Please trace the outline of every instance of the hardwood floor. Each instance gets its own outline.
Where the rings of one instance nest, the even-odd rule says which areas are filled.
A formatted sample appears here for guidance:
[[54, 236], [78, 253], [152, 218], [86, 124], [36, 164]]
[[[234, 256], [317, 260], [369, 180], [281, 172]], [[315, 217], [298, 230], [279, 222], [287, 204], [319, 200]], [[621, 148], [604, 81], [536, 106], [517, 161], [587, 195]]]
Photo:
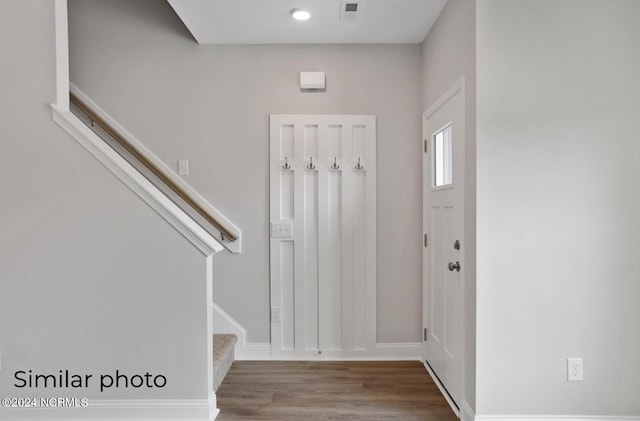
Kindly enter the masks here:
[[406, 362], [288, 362], [270, 361], [260, 362], [236, 361], [217, 392], [218, 406], [221, 410], [217, 421], [235, 420], [398, 420], [453, 421], [458, 419], [452, 411], [422, 364], [416, 361]]

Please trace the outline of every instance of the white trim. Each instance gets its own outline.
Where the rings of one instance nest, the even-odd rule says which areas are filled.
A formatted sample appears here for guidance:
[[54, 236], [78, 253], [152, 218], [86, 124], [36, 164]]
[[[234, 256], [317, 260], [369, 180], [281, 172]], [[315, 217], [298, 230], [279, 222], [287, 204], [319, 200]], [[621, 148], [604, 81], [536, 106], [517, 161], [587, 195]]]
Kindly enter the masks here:
[[421, 343], [377, 343], [374, 351], [325, 351], [321, 355], [314, 358], [308, 358], [298, 355], [283, 355], [273, 358], [271, 354], [271, 343], [243, 343], [243, 350], [241, 354], [236, 355], [236, 360], [243, 360], [247, 361], [256, 360], [281, 360], [298, 361], [303, 360], [342, 361], [352, 361], [356, 360], [367, 361], [421, 361]]
[[210, 307], [213, 320], [212, 328], [209, 334], [226, 334], [231, 333], [236, 335], [238, 340], [237, 341], [234, 348], [234, 353], [235, 359], [243, 359], [244, 353], [244, 348], [246, 347], [247, 335], [246, 329], [243, 327], [215, 303], [210, 301]]
[[38, 420], [57, 421], [78, 420], [101, 421], [114, 420], [129, 421], [135, 419], [170, 419], [174, 421], [191, 421], [195, 420], [208, 421], [215, 419], [219, 412], [216, 406], [216, 396], [213, 392], [208, 399], [148, 399], [114, 400], [88, 400], [89, 405], [85, 408], [36, 408], [32, 409], [22, 408], [0, 408], [1, 418], [9, 417], [13, 420]]
[[462, 417], [461, 416], [460, 411], [440, 381], [435, 374], [431, 369], [427, 363], [423, 363], [427, 371], [445, 399], [451, 408], [458, 418]]
[[466, 400], [463, 400], [460, 409], [461, 421], [474, 421], [475, 419], [475, 413], [474, 411]]
[[69, 56], [68, 25], [67, 0], [55, 0], [55, 26], [56, 30], [55, 34], [56, 48], [56, 102], [59, 109], [65, 111], [69, 111]]
[[271, 360], [288, 361], [393, 361], [421, 361], [421, 343], [377, 343], [373, 349], [349, 350], [324, 350], [320, 353], [316, 350], [312, 350], [302, 353], [296, 351], [292, 352], [281, 351]]
[[209, 334], [220, 333], [231, 333], [236, 335], [238, 339], [234, 348], [234, 354], [235, 360], [271, 360], [271, 343], [247, 343], [247, 330], [214, 302], [210, 302], [210, 313], [213, 319], [212, 329]]
[[[213, 365], [214, 361], [213, 340], [213, 335], [211, 333], [215, 319], [213, 313], [207, 306], [207, 333], [206, 337], [207, 351], [207, 390], [214, 391], [214, 372]], [[207, 304], [211, 301], [209, 299], [213, 294], [213, 256], [206, 256], [206, 293], [205, 297], [201, 297]]]
[[182, 178], [175, 173], [176, 172], [155, 155], [142, 143], [72, 83], [68, 83], [68, 89], [86, 104], [100, 117], [119, 133], [157, 167], [160, 168], [167, 177], [185, 191], [201, 206], [227, 229], [237, 236], [237, 240], [232, 242], [226, 241], [221, 241], [221, 244], [228, 250], [233, 253], [241, 253], [241, 230], [230, 221], [203, 197]]
[[480, 421], [502, 421], [507, 420], [530, 421], [591, 421], [595, 420], [602, 421], [640, 421], [640, 416], [615, 416], [601, 415], [603, 416], [595, 415], [476, 415], [475, 420]]
[[[464, 91], [465, 83], [465, 78], [461, 77], [446, 90], [427, 110], [423, 115], [423, 121], [427, 119], [433, 115], [437, 111], [451, 98], [459, 91]], [[465, 113], [466, 111], [466, 105], [465, 107]]]
[[89, 128], [70, 112], [59, 109], [56, 105], [51, 104], [52, 118], [59, 125], [123, 182], [196, 247], [207, 257], [223, 250], [223, 246], [209, 233], [200, 226], [194, 220], [175, 204], [171, 200], [109, 146]]
[[209, 413], [209, 417], [208, 420], [215, 420], [220, 411], [217, 406], [217, 397], [215, 391], [214, 392], [210, 392], [208, 400]]
[[[459, 136], [464, 139], [465, 145], [462, 149], [462, 163], [466, 158], [466, 136], [467, 106], [465, 77], [463, 76], [451, 85], [427, 110], [423, 115], [422, 123], [423, 139], [430, 139], [431, 135], [428, 131], [426, 121], [459, 92], [462, 109], [462, 123], [459, 129]], [[466, 360], [467, 346], [466, 342], [467, 334], [467, 327], [465, 323], [467, 284], [467, 271], [464, 269], [461, 289], [462, 313], [462, 348], [460, 358], [460, 371], [459, 375], [460, 387], [458, 399], [465, 402], [466, 380]], [[429, 326], [426, 305], [426, 284], [427, 274], [424, 269], [426, 260], [429, 250], [423, 247], [423, 328]], [[429, 366], [425, 362], [425, 366], [456, 414], [460, 417], [461, 415], [459, 410]], [[430, 153], [422, 153], [423, 159], [423, 172], [422, 179], [432, 179], [430, 164], [432, 157], [432, 152], [429, 148]], [[431, 235], [428, 229], [425, 210], [429, 208], [428, 198], [423, 185], [423, 232]], [[459, 188], [462, 182], [462, 199], [466, 200], [465, 190], [466, 188], [464, 174], [461, 180], [450, 186], [445, 186], [445, 189], [454, 187]], [[466, 263], [466, 257], [464, 246], [460, 252], [460, 262]], [[463, 214], [462, 221], [463, 225], [462, 234], [466, 233], [464, 213], [465, 209], [463, 204], [462, 210]], [[426, 342], [422, 342], [423, 359], [426, 359]]]
[[[329, 361], [421, 361], [421, 343], [376, 343], [374, 349], [358, 350], [322, 350], [322, 353], [312, 360]], [[278, 359], [290, 360], [308, 360], [312, 358], [298, 357], [294, 355], [293, 357], [286, 356]]]
[[417, 361], [421, 361], [421, 343], [376, 343], [376, 358], [381, 358], [385, 360]]
[[271, 343], [245, 343], [243, 354], [241, 358], [235, 358], [238, 360], [251, 360], [255, 361], [262, 360], [271, 360]]
[[158, 408], [195, 409], [209, 408], [210, 404], [210, 399], [130, 399], [126, 400], [89, 400], [89, 408]]

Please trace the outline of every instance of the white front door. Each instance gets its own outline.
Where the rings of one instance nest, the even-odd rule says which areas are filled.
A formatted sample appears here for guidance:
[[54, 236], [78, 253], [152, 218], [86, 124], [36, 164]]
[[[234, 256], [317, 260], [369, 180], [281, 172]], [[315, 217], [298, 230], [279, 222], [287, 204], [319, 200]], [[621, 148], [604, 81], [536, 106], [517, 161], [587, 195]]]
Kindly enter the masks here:
[[423, 170], [423, 222], [426, 235], [423, 256], [423, 294], [425, 339], [423, 347], [423, 357], [456, 405], [458, 405], [462, 386], [462, 369], [464, 345], [464, 274], [465, 270], [464, 249], [464, 169], [465, 137], [464, 104], [464, 83], [462, 79], [428, 109], [423, 118], [424, 141]]

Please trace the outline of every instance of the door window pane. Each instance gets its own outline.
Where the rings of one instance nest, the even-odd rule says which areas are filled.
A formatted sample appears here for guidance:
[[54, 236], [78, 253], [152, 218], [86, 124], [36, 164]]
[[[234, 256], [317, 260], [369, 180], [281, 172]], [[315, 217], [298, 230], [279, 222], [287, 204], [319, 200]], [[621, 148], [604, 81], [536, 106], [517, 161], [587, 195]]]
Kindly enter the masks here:
[[433, 135], [433, 173], [434, 187], [446, 186], [452, 184], [452, 167], [453, 163], [452, 154], [452, 126], [450, 125]]

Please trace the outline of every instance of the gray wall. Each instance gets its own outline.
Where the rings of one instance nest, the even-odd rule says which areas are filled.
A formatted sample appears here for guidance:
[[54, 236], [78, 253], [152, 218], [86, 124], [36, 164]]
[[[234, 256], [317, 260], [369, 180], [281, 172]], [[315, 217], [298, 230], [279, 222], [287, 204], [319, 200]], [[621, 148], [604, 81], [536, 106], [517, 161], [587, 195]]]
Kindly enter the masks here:
[[200, 253], [52, 121], [49, 104], [55, 100], [55, 62], [53, 1], [17, 0], [4, 3], [0, 17], [0, 49], [3, 53], [0, 87], [0, 125], [2, 132], [0, 143], [0, 194], [0, 347], [2, 351], [0, 396], [51, 396], [51, 389], [15, 389], [13, 373], [19, 369], [48, 374], [67, 369], [77, 374], [93, 374], [96, 381], [100, 374], [113, 374], [117, 369], [130, 374], [152, 373], [166, 375], [169, 384], [163, 389], [114, 389], [100, 394], [95, 381], [90, 389], [64, 389], [63, 396], [79, 396], [98, 399], [139, 398], [207, 398], [206, 340], [205, 259]]
[[[484, 0], [478, 2], [477, 18], [478, 116], [477, 151], [478, 215], [477, 414], [640, 415], [640, 336], [638, 332], [640, 292], [640, 81], [640, 25], [640, 2], [633, 0]], [[584, 383], [566, 382], [566, 357], [584, 357]]]
[[476, 297], [475, 282], [475, 208], [476, 204], [475, 191], [475, 182], [476, 84], [475, 52], [476, 34], [475, 28], [476, 12], [476, 2], [472, 0], [449, 0], [435, 24], [428, 34], [422, 46], [423, 58], [422, 72], [423, 78], [423, 93], [422, 104], [424, 112], [453, 85], [461, 77], [465, 77], [465, 122], [466, 126], [465, 171], [465, 259], [465, 383], [464, 398], [472, 410], [475, 405], [475, 316], [476, 312], [475, 301]]
[[[420, 114], [421, 104], [420, 45], [325, 46], [319, 45], [203, 46], [196, 44], [168, 4], [161, 0], [70, 0], [71, 81], [76, 85], [172, 168], [178, 159], [189, 159], [191, 173], [185, 180], [243, 230], [243, 254], [215, 256], [214, 300], [247, 329], [250, 342], [269, 342], [268, 116], [272, 113], [326, 114], [375, 114], [378, 118], [378, 342], [419, 342], [421, 326], [421, 197]], [[327, 71], [327, 93], [300, 93], [297, 73], [307, 70]]]

